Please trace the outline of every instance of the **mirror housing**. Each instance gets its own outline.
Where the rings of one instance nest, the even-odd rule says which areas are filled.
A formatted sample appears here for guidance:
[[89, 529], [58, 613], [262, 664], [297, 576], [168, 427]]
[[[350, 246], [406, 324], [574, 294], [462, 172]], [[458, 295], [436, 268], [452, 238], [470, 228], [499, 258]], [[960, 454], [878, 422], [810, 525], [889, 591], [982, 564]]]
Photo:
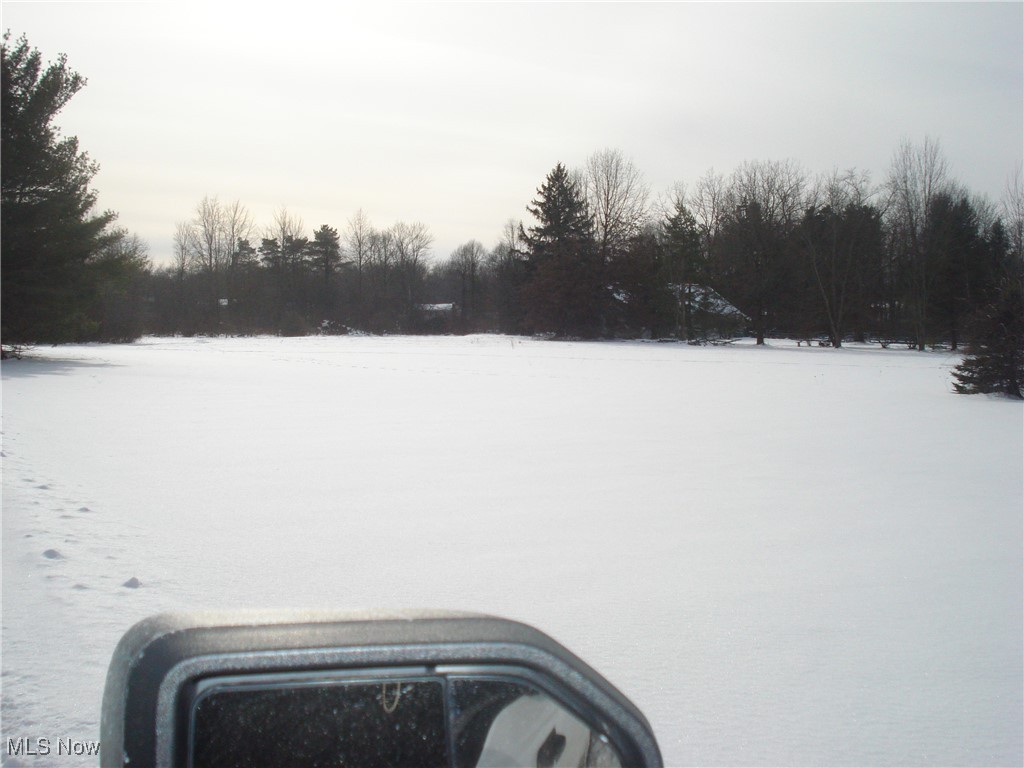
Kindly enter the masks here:
[[530, 626], [490, 616], [440, 613], [358, 614], [291, 613], [287, 614], [165, 614], [146, 619], [129, 630], [117, 646], [108, 671], [101, 720], [102, 765], [161, 766], [323, 764], [484, 766], [513, 763], [528, 765], [663, 765], [656, 740], [644, 716], [620, 691], [557, 642]]

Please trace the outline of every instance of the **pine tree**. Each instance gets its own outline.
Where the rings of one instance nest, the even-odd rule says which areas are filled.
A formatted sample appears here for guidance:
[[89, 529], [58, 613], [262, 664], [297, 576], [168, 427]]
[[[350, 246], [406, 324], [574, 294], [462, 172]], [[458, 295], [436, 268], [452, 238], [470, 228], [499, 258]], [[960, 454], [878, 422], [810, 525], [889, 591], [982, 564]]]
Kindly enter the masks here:
[[692, 283], [702, 281], [704, 271], [700, 262], [700, 236], [695, 218], [681, 198], [677, 198], [663, 225], [663, 236], [665, 255], [663, 266], [664, 278], [668, 287], [669, 300], [666, 305], [674, 334], [681, 339], [694, 339], [697, 331], [692, 325], [690, 313]]
[[527, 282], [523, 292], [528, 324], [535, 331], [550, 332], [565, 336], [593, 337], [599, 334], [605, 312], [606, 296], [603, 266], [594, 240], [592, 219], [582, 192], [560, 162], [548, 175], [545, 182], [538, 190], [538, 196], [527, 209], [538, 222], [527, 231], [521, 231], [521, 235], [528, 248], [527, 269]]
[[954, 370], [954, 389], [960, 394], [999, 393], [1017, 399], [1024, 399], [1024, 289], [1020, 275], [1007, 277], [1003, 280], [998, 297], [993, 303], [985, 307], [975, 316], [973, 324], [973, 340], [964, 361]]
[[537, 190], [538, 196], [526, 209], [539, 222], [522, 235], [531, 251], [531, 261], [539, 263], [549, 256], [556, 255], [560, 250], [593, 240], [593, 224], [583, 192], [571, 178], [563, 165], [559, 162], [546, 178], [545, 183]]
[[314, 238], [308, 245], [309, 256], [311, 263], [319, 278], [321, 299], [320, 308], [323, 320], [331, 320], [334, 313], [334, 289], [332, 285], [332, 279], [341, 264], [341, 258], [340, 237], [337, 229], [324, 224], [314, 232]]
[[39, 50], [31, 49], [23, 36], [11, 46], [8, 33], [4, 33], [2, 51], [2, 183], [0, 243], [2, 250], [2, 316], [0, 332], [7, 343], [56, 342], [96, 337], [101, 322], [91, 314], [100, 277], [88, 262], [103, 248], [105, 231], [115, 215], [109, 212], [93, 216], [97, 193], [88, 187], [99, 167], [79, 148], [75, 137], [62, 137], [53, 122], [58, 113], [85, 84], [85, 79], [68, 68], [64, 55], [44, 68]]

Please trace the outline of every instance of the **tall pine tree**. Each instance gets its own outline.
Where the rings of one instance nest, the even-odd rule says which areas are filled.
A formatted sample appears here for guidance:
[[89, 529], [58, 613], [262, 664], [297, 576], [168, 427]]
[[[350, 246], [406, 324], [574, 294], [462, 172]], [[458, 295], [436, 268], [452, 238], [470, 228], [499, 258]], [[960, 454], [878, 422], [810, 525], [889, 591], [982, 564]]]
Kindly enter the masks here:
[[527, 280], [523, 293], [528, 325], [534, 332], [550, 332], [562, 336], [595, 337], [601, 333], [607, 300], [604, 270], [594, 238], [592, 219], [583, 193], [571, 178], [561, 162], [548, 174], [544, 184], [538, 190], [538, 196], [527, 209], [538, 222], [520, 235], [528, 247]]
[[314, 232], [314, 239], [308, 244], [309, 258], [312, 266], [317, 274], [320, 285], [320, 304], [321, 320], [333, 320], [335, 312], [334, 300], [335, 296], [335, 288], [333, 284], [333, 279], [341, 264], [341, 251], [339, 234], [337, 229], [324, 224]]
[[695, 218], [687, 207], [682, 197], [677, 197], [663, 224], [664, 262], [662, 266], [670, 300], [665, 305], [671, 321], [673, 335], [683, 339], [692, 339], [698, 335], [698, 329], [694, 327], [690, 311], [694, 300], [692, 293], [694, 283], [703, 282], [705, 269], [701, 259], [700, 236]]
[[97, 195], [89, 186], [98, 168], [79, 147], [76, 137], [62, 137], [53, 119], [85, 84], [84, 78], [69, 69], [64, 56], [44, 67], [39, 51], [31, 48], [23, 36], [12, 45], [5, 32], [2, 49], [2, 168], [2, 183], [0, 245], [2, 252], [2, 305], [0, 333], [6, 343], [56, 342], [93, 338], [101, 333], [100, 322], [92, 310], [101, 277], [89, 262], [103, 247], [105, 230], [114, 218], [114, 213], [92, 214]]

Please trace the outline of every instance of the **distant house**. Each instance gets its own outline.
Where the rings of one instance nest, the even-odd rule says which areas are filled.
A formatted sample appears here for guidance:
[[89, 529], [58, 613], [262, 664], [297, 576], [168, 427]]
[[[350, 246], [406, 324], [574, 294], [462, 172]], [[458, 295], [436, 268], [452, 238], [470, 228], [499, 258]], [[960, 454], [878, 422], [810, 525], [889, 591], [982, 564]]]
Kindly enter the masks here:
[[418, 320], [418, 326], [423, 333], [452, 333], [454, 329], [458, 311], [458, 306], [454, 303], [434, 303], [430, 304], [417, 304], [416, 309]]
[[653, 334], [666, 335], [674, 338], [711, 340], [745, 335], [752, 324], [750, 318], [709, 286], [694, 283], [662, 285], [655, 295], [635, 294], [616, 285], [607, 286], [615, 304], [612, 315], [613, 333], [628, 338], [638, 335], [648, 339]]
[[447, 315], [453, 314], [455, 310], [455, 303], [437, 303], [435, 304], [418, 304], [416, 309], [426, 316]]
[[689, 283], [670, 286], [676, 298], [685, 309], [690, 333], [698, 337], [725, 338], [743, 335], [752, 323], [751, 319], [713, 289], [705, 285]]

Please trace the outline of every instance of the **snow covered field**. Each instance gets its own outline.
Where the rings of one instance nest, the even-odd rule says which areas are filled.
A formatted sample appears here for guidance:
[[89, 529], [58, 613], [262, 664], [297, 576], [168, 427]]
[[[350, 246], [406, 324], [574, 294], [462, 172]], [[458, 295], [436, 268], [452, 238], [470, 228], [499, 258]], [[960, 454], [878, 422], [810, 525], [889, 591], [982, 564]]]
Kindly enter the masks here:
[[622, 689], [649, 717], [668, 765], [1022, 765], [1022, 585], [1024, 434], [1022, 405], [993, 397], [951, 395], [953, 355], [863, 348], [719, 347], [631, 343], [566, 343], [484, 336], [461, 338], [147, 339], [134, 345], [43, 348], [3, 366], [2, 748], [7, 766], [36, 763], [6, 756], [7, 738], [96, 740], [105, 667], [118, 638], [134, 621], [160, 611], [208, 608], [448, 608], [496, 614], [532, 623], [568, 646]]

